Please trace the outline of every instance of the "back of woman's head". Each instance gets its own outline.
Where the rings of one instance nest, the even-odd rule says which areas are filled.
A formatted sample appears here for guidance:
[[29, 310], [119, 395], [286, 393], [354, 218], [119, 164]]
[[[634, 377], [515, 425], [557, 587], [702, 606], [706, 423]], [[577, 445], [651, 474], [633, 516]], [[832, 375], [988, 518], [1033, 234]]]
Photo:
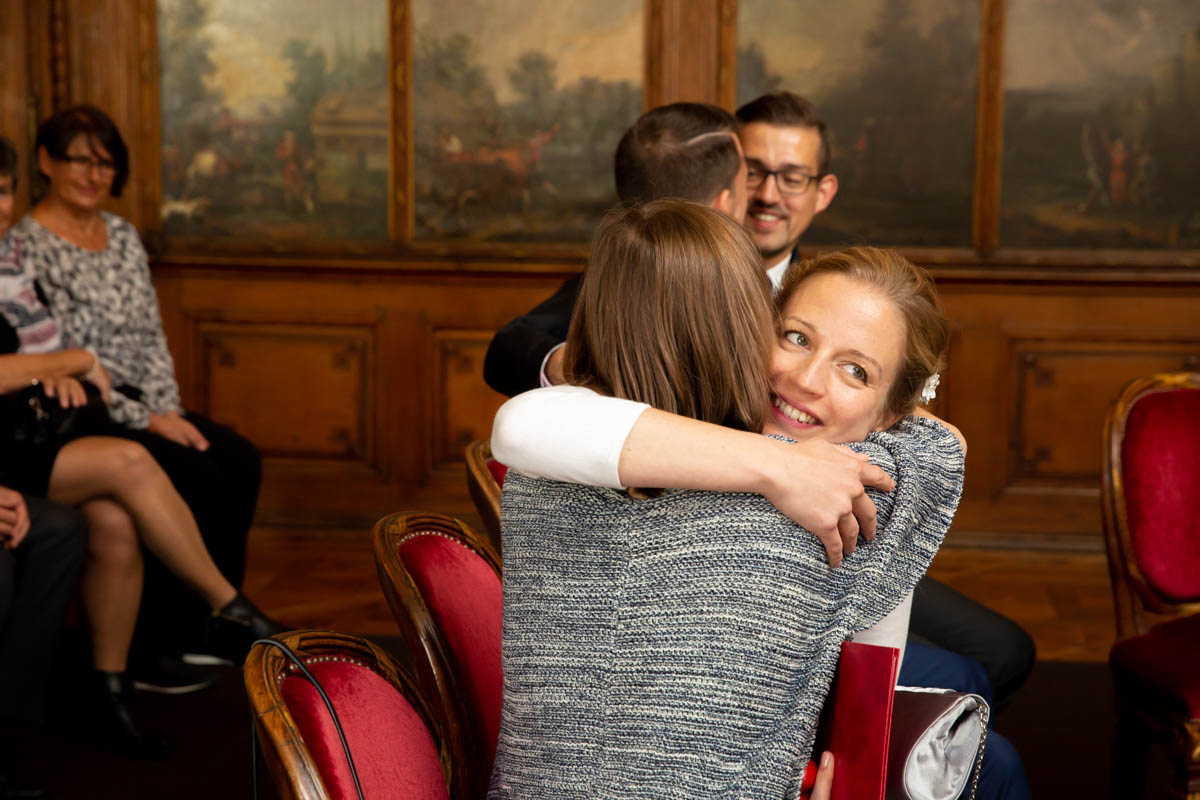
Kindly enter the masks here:
[[949, 340], [949, 325], [933, 282], [927, 272], [894, 251], [870, 247], [856, 247], [830, 253], [820, 254], [813, 258], [794, 263], [789, 269], [775, 298], [776, 309], [782, 310], [797, 288], [806, 280], [819, 274], [840, 274], [872, 287], [893, 302], [905, 326], [903, 362], [887, 397], [887, 410], [901, 416], [911, 413], [915, 408], [928, 378], [943, 369]]
[[740, 226], [721, 213], [699, 204], [672, 198], [610, 213], [597, 230], [567, 340], [564, 369], [568, 381], [609, 395], [644, 402], [656, 408], [705, 421], [751, 431], [760, 431], [769, 396], [767, 377], [772, 338], [769, 286], [756, 248]]

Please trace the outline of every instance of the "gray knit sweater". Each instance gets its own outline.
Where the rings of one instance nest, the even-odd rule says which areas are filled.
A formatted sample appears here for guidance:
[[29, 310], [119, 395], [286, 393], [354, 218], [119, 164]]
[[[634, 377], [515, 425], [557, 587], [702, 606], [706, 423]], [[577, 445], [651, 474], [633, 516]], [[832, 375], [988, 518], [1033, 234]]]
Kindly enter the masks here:
[[871, 492], [878, 511], [879, 533], [872, 543], [862, 541], [839, 569], [829, 569], [820, 543], [759, 495], [675, 490], [641, 501], [621, 492], [536, 479], [510, 471], [505, 481], [502, 510], [504, 558], [503, 701], [501, 728], [489, 798], [687, 798], [793, 798], [812, 748], [816, 722], [833, 675], [842, 641], [879, 621], [910, 592], [935, 555], [957, 506], [963, 478], [963, 456], [957, 441], [942, 425], [915, 417], [854, 447], [897, 478], [895, 493]]

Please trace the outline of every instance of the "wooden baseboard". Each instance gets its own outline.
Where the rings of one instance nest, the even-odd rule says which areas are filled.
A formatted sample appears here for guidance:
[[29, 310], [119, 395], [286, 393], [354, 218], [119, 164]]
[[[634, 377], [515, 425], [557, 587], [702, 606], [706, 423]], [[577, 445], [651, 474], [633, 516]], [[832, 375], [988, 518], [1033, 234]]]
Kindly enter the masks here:
[[1074, 534], [1052, 533], [1033, 534], [1025, 532], [985, 531], [955, 530], [946, 539], [943, 547], [947, 549], [983, 549], [1067, 552], [1072, 553], [1104, 553], [1104, 539], [1093, 534]]

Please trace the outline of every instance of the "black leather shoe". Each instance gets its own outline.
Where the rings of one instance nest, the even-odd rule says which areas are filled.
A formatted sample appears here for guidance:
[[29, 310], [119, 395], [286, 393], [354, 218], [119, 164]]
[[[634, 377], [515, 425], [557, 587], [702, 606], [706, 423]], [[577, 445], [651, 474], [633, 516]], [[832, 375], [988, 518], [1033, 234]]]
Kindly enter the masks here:
[[187, 694], [207, 689], [216, 683], [220, 675], [213, 670], [188, 664], [178, 658], [163, 655], [152, 657], [144, 657], [130, 663], [128, 671], [133, 687], [138, 690], [171, 695]]
[[158, 732], [142, 729], [132, 715], [133, 687], [126, 673], [94, 670], [92, 674], [95, 685], [93, 695], [92, 731], [94, 735], [93, 744], [137, 758], [148, 760], [162, 759], [171, 755], [172, 747], [166, 736]]
[[238, 664], [243, 662], [253, 642], [258, 639], [270, 637], [290, 629], [263, 614], [243, 593], [239, 592], [234, 599], [208, 618], [208, 646], [213, 653], [224, 656]]

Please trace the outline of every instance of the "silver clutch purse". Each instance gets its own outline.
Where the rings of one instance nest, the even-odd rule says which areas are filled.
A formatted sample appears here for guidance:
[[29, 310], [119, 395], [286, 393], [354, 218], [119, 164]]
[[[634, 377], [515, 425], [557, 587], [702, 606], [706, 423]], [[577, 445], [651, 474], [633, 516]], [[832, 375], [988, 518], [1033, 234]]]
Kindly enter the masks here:
[[939, 689], [895, 687], [888, 750], [886, 800], [957, 800], [970, 782], [969, 798], [974, 798], [986, 739], [989, 708], [985, 700], [978, 695]]

